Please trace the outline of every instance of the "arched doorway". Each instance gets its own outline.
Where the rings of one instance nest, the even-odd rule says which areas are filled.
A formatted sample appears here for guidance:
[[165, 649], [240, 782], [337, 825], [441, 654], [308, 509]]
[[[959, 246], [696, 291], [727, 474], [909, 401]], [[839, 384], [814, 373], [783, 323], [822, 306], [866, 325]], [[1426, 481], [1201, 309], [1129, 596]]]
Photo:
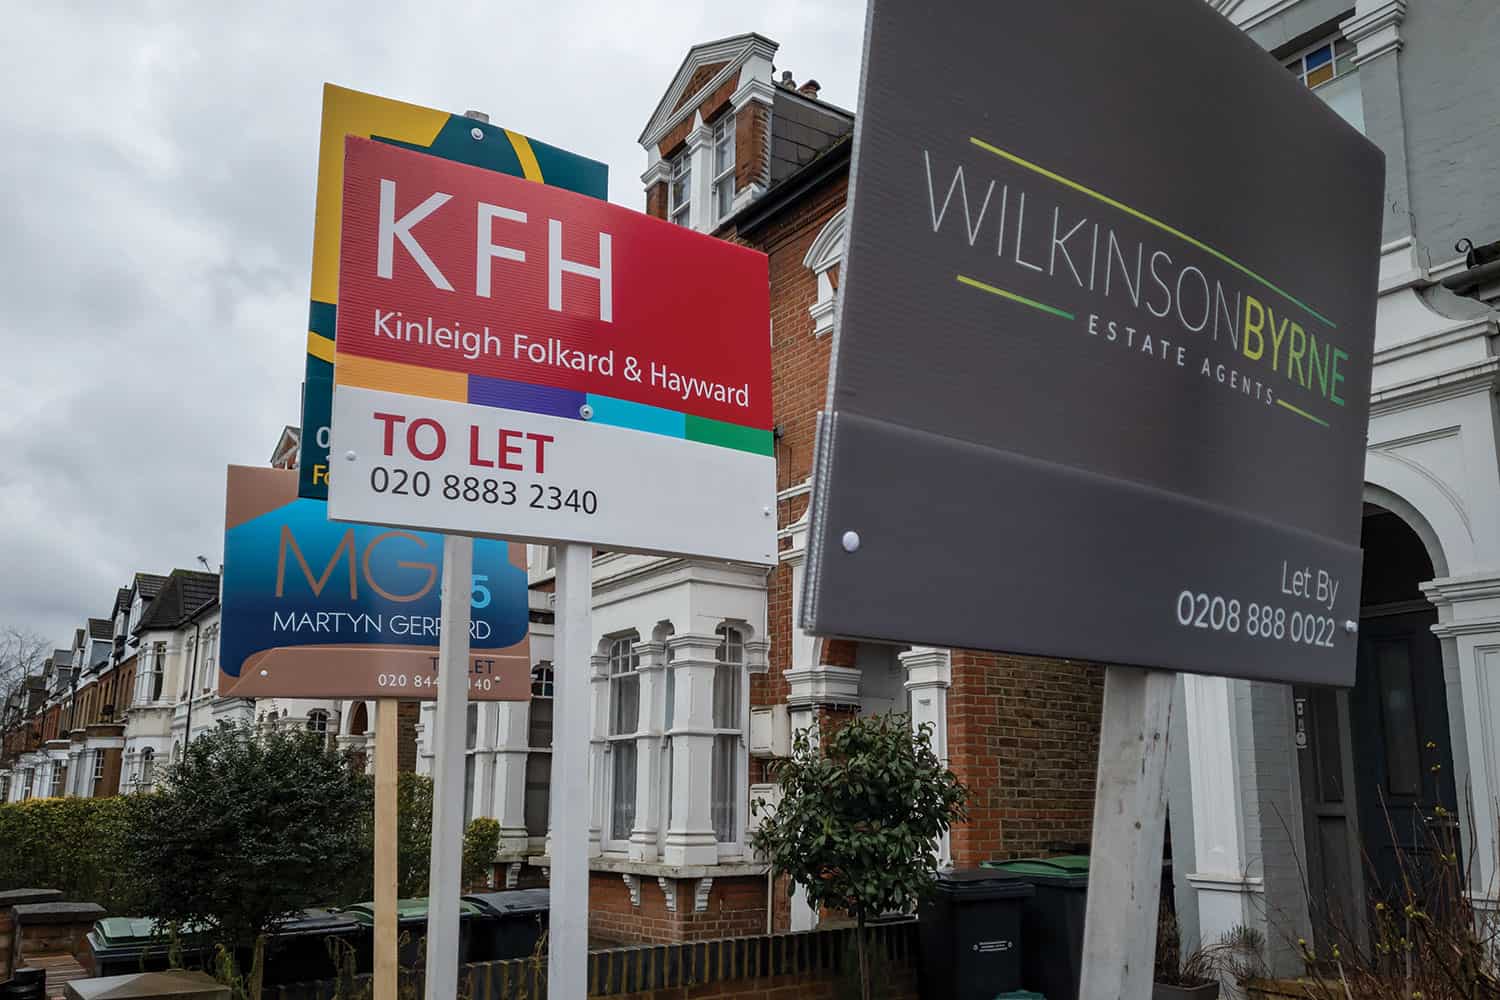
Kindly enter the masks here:
[[1361, 537], [1363, 564], [1356, 686], [1348, 691], [1296, 687], [1296, 736], [1303, 804], [1310, 912], [1319, 949], [1366, 942], [1369, 907], [1377, 900], [1399, 898], [1403, 881], [1402, 866], [1422, 866], [1434, 852], [1434, 836], [1458, 850], [1453, 757], [1441, 647], [1431, 629], [1438, 615], [1419, 587], [1436, 576], [1431, 558], [1420, 535], [1397, 512], [1366, 502]]

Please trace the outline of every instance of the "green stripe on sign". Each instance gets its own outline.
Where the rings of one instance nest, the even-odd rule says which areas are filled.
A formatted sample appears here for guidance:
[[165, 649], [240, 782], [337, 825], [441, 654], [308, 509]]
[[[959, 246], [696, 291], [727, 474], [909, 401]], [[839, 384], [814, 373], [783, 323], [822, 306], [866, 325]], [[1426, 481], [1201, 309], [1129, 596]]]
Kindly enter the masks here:
[[686, 418], [685, 435], [687, 440], [769, 456], [773, 454], [773, 436], [771, 430], [763, 430], [688, 414]]

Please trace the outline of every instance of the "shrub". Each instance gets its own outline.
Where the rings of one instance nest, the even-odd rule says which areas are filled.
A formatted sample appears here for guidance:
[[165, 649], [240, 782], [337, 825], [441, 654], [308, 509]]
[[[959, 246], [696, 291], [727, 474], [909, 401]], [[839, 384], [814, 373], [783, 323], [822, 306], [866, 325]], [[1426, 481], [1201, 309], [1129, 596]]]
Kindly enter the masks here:
[[174, 932], [201, 927], [221, 948], [223, 980], [236, 983], [235, 952], [249, 948], [252, 957], [242, 992], [258, 1000], [267, 936], [303, 909], [326, 903], [349, 885], [356, 872], [371, 867], [372, 783], [349, 767], [347, 756], [332, 752], [318, 736], [298, 730], [258, 730], [248, 726], [223, 726], [189, 744], [181, 762], [170, 769], [159, 793], [140, 797], [123, 839], [126, 867], [140, 889], [144, 914]]
[[937, 867], [936, 841], [952, 824], [965, 818], [966, 790], [932, 751], [930, 725], [913, 732], [907, 715], [893, 714], [853, 719], [813, 744], [807, 731], [797, 733], [791, 757], [776, 763], [772, 775], [782, 786], [782, 798], [755, 833], [752, 844], [767, 855], [774, 869], [790, 875], [796, 890], [806, 891], [812, 905], [833, 907], [855, 916], [862, 995], [869, 1000], [872, 980], [865, 939], [866, 919], [888, 911], [908, 909], [932, 887]]
[[467, 887], [475, 887], [486, 884], [499, 846], [500, 825], [496, 819], [480, 817], [472, 820], [466, 829], [463, 843], [462, 884]]
[[127, 913], [132, 906], [132, 880], [126, 875], [121, 851], [132, 816], [139, 806], [140, 796], [92, 799], [48, 798], [0, 805], [0, 889], [35, 887], [60, 889], [67, 900], [97, 902], [113, 914]]

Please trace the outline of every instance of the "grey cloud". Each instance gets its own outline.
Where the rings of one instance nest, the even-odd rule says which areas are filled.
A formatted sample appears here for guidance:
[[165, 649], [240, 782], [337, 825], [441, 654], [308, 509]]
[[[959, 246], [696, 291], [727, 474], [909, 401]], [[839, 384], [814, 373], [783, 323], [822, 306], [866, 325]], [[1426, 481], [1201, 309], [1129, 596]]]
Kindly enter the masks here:
[[0, 114], [0, 447], [0, 623], [34, 628], [60, 644], [85, 617], [107, 613], [115, 591], [136, 569], [156, 572], [221, 558], [224, 466], [265, 463], [282, 425], [298, 421], [321, 85], [326, 81], [451, 110], [484, 109], [498, 123], [609, 163], [612, 200], [641, 208], [644, 156], [633, 141], [690, 44], [750, 29], [781, 41], [781, 61], [801, 79], [814, 75], [831, 101], [854, 106], [864, 6], [850, 0], [821, 4], [772, 0], [749, 14], [743, 6], [565, 0], [547, 4], [444, 2], [405, 5], [163, 2], [128, 4], [26, 0], [7, 14], [6, 100]]

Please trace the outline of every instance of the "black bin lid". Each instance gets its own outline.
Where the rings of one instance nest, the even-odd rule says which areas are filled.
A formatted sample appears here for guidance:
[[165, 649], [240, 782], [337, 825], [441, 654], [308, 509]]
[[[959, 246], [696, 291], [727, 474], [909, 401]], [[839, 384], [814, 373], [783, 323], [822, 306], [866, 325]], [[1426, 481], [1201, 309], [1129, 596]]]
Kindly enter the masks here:
[[1034, 894], [1034, 887], [1024, 879], [1008, 872], [985, 869], [964, 869], [939, 872], [935, 883], [937, 893], [951, 898], [969, 900], [1019, 898], [1029, 897]]
[[547, 911], [550, 906], [550, 892], [548, 887], [469, 894], [462, 897], [464, 901], [475, 905], [488, 914], [494, 916], [502, 916], [510, 914], [526, 914]]

